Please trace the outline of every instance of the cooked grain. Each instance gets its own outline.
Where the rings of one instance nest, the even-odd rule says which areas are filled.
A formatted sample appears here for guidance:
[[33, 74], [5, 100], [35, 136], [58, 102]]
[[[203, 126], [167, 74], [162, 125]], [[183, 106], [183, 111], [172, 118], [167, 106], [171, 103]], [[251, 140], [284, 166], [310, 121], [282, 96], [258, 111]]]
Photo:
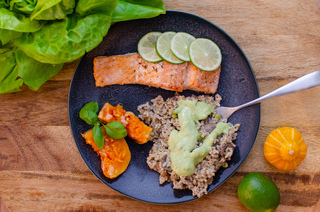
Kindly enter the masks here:
[[[231, 128], [228, 133], [218, 136], [213, 145], [211, 150], [203, 161], [197, 165], [196, 169], [193, 175], [185, 177], [178, 176], [171, 170], [170, 152], [168, 148], [168, 139], [170, 132], [174, 129], [180, 130], [178, 120], [172, 112], [178, 107], [177, 103], [179, 100], [186, 99], [201, 101], [212, 105], [216, 107], [220, 106], [221, 96], [216, 93], [215, 97], [204, 95], [187, 97], [176, 94], [174, 97], [165, 100], [160, 96], [138, 107], [139, 117], [148, 125], [153, 128], [150, 139], [154, 144], [147, 159], [148, 166], [153, 170], [159, 172], [159, 183], [172, 182], [174, 189], [188, 189], [192, 190], [193, 196], [201, 197], [207, 193], [208, 186], [213, 183], [213, 178], [218, 169], [231, 159], [235, 146], [233, 142], [237, 136], [236, 132], [240, 126], [240, 124], [233, 125], [230, 123]], [[215, 127], [218, 121], [227, 122], [224, 119], [220, 120], [216, 117], [215, 116], [215, 112], [204, 120], [200, 121], [197, 127], [203, 138], [205, 138]], [[202, 141], [198, 141], [196, 148], [202, 145]]]

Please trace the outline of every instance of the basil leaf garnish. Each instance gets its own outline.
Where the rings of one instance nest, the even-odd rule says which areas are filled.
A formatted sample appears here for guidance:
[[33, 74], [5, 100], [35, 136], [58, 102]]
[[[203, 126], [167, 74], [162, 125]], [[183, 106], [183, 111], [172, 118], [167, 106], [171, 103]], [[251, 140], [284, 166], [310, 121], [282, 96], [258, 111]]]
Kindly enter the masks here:
[[95, 143], [101, 151], [102, 147], [103, 149], [104, 141], [104, 136], [102, 131], [100, 127], [101, 125], [105, 128], [106, 132], [111, 138], [116, 139], [121, 139], [127, 136], [127, 131], [121, 122], [117, 121], [112, 121], [106, 124], [102, 123], [98, 118], [97, 113], [99, 109], [98, 103], [93, 101], [88, 103], [80, 110], [79, 114], [80, 118], [90, 125], [94, 125], [92, 132], [93, 138]]
[[96, 113], [98, 112], [99, 108], [97, 101], [92, 101], [90, 102], [89, 102], [86, 104], [85, 105], [83, 108], [83, 109], [92, 111]]
[[115, 139], [119, 139], [123, 138], [127, 136], [127, 131], [123, 125], [123, 124], [117, 121], [112, 121], [104, 125], [104, 126], [108, 135], [112, 138]]
[[94, 125], [92, 132], [93, 139], [95, 143], [100, 150], [102, 150], [104, 143], [104, 138], [103, 133], [100, 127], [100, 124], [98, 123]]
[[90, 125], [94, 125], [99, 122], [97, 115], [97, 113], [99, 109], [98, 103], [96, 102], [89, 102], [80, 110], [79, 114], [80, 118]]

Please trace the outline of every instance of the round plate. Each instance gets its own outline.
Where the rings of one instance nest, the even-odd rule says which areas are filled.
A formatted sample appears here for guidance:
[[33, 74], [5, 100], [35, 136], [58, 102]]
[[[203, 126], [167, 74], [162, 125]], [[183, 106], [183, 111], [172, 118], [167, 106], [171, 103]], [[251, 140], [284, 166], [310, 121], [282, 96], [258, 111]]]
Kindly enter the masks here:
[[[113, 85], [100, 88], [95, 87], [95, 83], [93, 75], [93, 58], [99, 56], [105, 56], [118, 55], [136, 52], [139, 39], [148, 32], [155, 31], [165, 32], [166, 31], [187, 32], [198, 38], [208, 38], [214, 41], [220, 48], [223, 56], [219, 86], [217, 91], [223, 98], [221, 105], [226, 106], [235, 106], [249, 101], [259, 97], [258, 87], [251, 67], [245, 55], [236, 43], [222, 30], [210, 22], [200, 17], [188, 13], [175, 11], [167, 11], [167, 13], [151, 19], [144, 19], [124, 22], [113, 24], [107, 35], [99, 46], [85, 55], [80, 62], [76, 70], [70, 87], [69, 100], [69, 118], [74, 140], [83, 159], [91, 171], [105, 184], [115, 190], [129, 197], [145, 202], [163, 204], [181, 203], [197, 199], [193, 197], [190, 190], [174, 190], [171, 182], [159, 186], [159, 174], [148, 167], [146, 160], [153, 143], [149, 141], [142, 145], [137, 144], [132, 140], [126, 137], [132, 156], [130, 163], [126, 171], [117, 178], [112, 180], [105, 177], [101, 169], [100, 159], [90, 146], [86, 144], [80, 134], [92, 128], [79, 118], [79, 111], [88, 101], [97, 101], [100, 108], [107, 102], [115, 106], [120, 103], [126, 111], [131, 111], [138, 115], [137, 106], [143, 104], [160, 95], [165, 98], [172, 97], [175, 92], [142, 85]], [[241, 123], [236, 142], [236, 147], [228, 168], [221, 169], [217, 172], [213, 182], [208, 189], [209, 193], [220, 185], [234, 173], [245, 160], [253, 145], [258, 131], [260, 120], [260, 104], [237, 111], [229, 120], [232, 124]], [[204, 94], [185, 90], [181, 95]]]

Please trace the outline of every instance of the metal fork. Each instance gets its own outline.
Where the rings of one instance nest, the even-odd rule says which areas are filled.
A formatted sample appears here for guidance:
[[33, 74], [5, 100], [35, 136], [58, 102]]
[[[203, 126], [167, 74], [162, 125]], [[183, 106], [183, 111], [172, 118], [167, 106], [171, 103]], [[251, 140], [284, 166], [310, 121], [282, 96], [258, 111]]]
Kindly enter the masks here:
[[216, 108], [216, 111], [222, 118], [227, 119], [236, 111], [241, 109], [263, 101], [272, 98], [304, 90], [320, 85], [320, 70], [313, 72], [303, 76], [279, 88], [261, 97], [236, 107], [220, 107]]

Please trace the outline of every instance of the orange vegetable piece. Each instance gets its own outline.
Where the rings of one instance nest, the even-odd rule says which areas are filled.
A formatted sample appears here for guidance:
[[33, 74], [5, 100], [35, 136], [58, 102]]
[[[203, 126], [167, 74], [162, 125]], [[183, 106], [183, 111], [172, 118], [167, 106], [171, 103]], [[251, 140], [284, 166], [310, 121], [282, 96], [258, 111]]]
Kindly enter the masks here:
[[279, 128], [272, 131], [267, 137], [264, 144], [264, 155], [268, 162], [269, 162], [277, 168], [281, 170], [291, 170], [295, 169], [297, 165], [303, 161], [306, 156], [307, 150], [307, 146], [304, 141], [300, 132], [294, 128], [288, 127], [282, 127], [284, 128]]
[[126, 129], [129, 137], [134, 140], [139, 144], [143, 144], [147, 142], [150, 138], [150, 134], [152, 130], [152, 128], [151, 128], [146, 125], [136, 116], [131, 112], [127, 112], [127, 111], [123, 109], [121, 105], [117, 105], [116, 107], [113, 106], [108, 103], [106, 103], [101, 110], [98, 115], [99, 120], [105, 123], [107, 123], [111, 121], [118, 121], [122, 123]]
[[93, 139], [92, 133], [92, 129], [82, 134], [81, 134], [85, 139], [87, 144], [90, 144], [93, 148], [95, 152], [97, 152], [101, 159], [101, 167], [103, 172], [105, 176], [111, 179], [115, 178], [124, 172], [127, 168], [131, 159], [131, 154], [128, 146], [125, 139], [113, 139], [109, 136], [107, 134], [104, 128], [105, 127], [101, 127], [104, 137], [104, 145], [102, 151], [98, 148]]

